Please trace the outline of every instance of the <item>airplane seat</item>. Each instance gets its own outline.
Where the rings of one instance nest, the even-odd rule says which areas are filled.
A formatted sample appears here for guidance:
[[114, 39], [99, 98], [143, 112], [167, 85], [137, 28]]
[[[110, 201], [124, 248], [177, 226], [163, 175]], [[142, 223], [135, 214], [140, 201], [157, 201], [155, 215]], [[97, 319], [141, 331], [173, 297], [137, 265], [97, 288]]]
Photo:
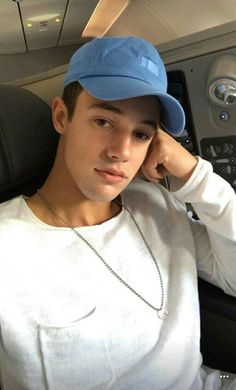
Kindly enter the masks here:
[[49, 106], [37, 96], [21, 87], [9, 85], [0, 85], [0, 202], [10, 199], [20, 194], [28, 196], [32, 194], [41, 186], [47, 175], [54, 159], [58, 140], [58, 136], [53, 127], [51, 116], [51, 110]]
[[201, 351], [203, 358], [203, 363], [209, 367], [236, 374], [236, 298], [225, 293], [219, 288], [199, 278], [198, 279], [198, 285], [200, 306], [201, 326]]

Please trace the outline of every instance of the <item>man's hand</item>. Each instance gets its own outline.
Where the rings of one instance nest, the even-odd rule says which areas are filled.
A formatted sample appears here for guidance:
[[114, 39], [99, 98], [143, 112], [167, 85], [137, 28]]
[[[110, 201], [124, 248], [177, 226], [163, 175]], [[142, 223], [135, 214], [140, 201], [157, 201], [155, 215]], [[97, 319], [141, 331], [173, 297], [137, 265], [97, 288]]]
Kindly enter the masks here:
[[145, 160], [142, 166], [142, 172], [147, 179], [151, 181], [159, 181], [167, 175], [171, 175], [176, 177], [184, 181], [187, 181], [193, 172], [197, 164], [197, 159], [169, 135], [162, 130], [158, 129], [157, 133], [154, 137], [150, 146]]

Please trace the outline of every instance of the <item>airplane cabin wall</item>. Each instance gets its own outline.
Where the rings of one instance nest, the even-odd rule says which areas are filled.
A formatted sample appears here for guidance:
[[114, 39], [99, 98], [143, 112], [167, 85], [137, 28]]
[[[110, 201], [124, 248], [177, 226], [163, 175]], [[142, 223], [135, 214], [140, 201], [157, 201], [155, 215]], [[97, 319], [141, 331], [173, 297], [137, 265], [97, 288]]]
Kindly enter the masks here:
[[[234, 73], [230, 75], [236, 83], [236, 47], [231, 49], [223, 50], [217, 52], [169, 65], [167, 67], [168, 72], [179, 71], [183, 71], [185, 79], [188, 97], [188, 103], [191, 111], [188, 114], [192, 120], [187, 131], [196, 144], [196, 148], [195, 152], [211, 162], [215, 171], [226, 179], [236, 191], [236, 97], [234, 104], [221, 105], [214, 102], [209, 99], [208, 90], [208, 86], [214, 78], [211, 81], [211, 69], [216, 60], [222, 58], [226, 55], [232, 55], [235, 59], [231, 67]], [[227, 73], [222, 72], [222, 78], [226, 78]]]

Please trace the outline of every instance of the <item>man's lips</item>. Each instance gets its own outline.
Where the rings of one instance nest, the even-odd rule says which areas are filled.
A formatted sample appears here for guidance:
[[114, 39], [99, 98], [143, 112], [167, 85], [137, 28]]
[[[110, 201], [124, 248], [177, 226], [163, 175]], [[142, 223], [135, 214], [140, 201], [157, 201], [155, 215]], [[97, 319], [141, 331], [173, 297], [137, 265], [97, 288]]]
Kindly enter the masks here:
[[119, 170], [112, 169], [108, 169], [104, 168], [106, 169], [95, 169], [96, 172], [107, 181], [115, 183], [120, 182], [126, 178], [126, 176], [124, 172]]

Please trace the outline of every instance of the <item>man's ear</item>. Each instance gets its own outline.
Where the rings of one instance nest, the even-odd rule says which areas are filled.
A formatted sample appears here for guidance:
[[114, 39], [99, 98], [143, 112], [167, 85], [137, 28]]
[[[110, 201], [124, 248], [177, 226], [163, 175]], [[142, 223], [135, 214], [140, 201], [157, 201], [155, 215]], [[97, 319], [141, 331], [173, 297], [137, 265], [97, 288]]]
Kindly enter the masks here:
[[60, 96], [58, 96], [53, 100], [52, 105], [52, 118], [54, 127], [59, 134], [64, 134], [64, 132], [65, 132], [68, 120], [68, 111], [66, 106], [63, 100]]

